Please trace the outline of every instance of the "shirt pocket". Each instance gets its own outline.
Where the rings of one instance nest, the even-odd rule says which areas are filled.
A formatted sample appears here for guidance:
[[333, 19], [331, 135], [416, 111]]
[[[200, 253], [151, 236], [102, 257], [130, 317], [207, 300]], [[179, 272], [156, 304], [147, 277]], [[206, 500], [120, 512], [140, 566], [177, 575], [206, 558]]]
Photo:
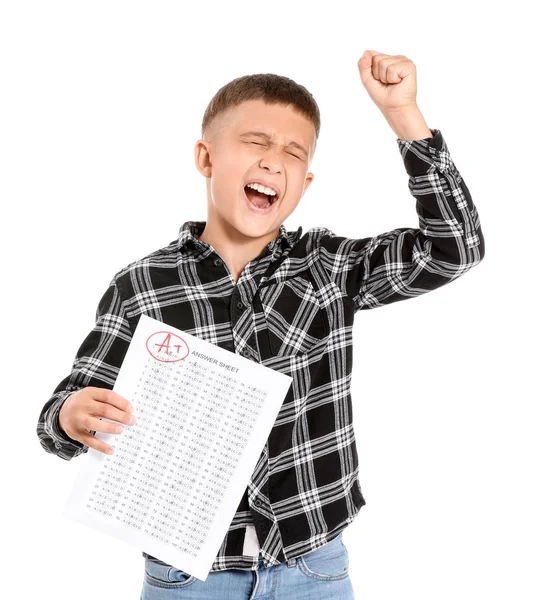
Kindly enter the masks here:
[[259, 288], [259, 299], [266, 327], [264, 332], [259, 332], [261, 344], [265, 343], [271, 356], [299, 356], [310, 351], [317, 345], [325, 341], [329, 333], [329, 326], [326, 311], [321, 305], [317, 292], [309, 277], [301, 275]]

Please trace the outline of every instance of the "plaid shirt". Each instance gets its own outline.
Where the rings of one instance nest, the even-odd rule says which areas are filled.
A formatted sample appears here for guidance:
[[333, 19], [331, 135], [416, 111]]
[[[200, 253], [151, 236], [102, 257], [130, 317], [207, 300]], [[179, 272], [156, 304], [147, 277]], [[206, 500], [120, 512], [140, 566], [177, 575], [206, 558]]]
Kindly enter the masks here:
[[58, 413], [68, 395], [89, 385], [112, 389], [136, 326], [142, 313], [292, 377], [292, 383], [210, 571], [236, 569], [257, 570], [259, 557], [244, 554], [245, 537], [255, 530], [265, 565], [270, 567], [313, 550], [334, 538], [354, 520], [364, 503], [358, 476], [358, 459], [352, 421], [351, 383], [353, 322], [356, 311], [379, 307], [426, 293], [458, 278], [483, 259], [485, 247], [479, 217], [468, 190], [450, 156], [440, 130], [432, 129], [433, 138], [411, 141], [396, 140], [409, 178], [408, 188], [415, 199], [420, 228], [396, 229], [374, 237], [355, 239], [338, 236], [323, 227], [287, 232], [284, 226], [259, 256], [246, 265], [237, 282], [213, 247], [198, 239], [206, 222], [188, 221], [181, 226], [177, 239], [117, 272], [98, 304], [95, 325], [80, 346], [69, 375], [62, 380], [42, 409], [37, 424], [38, 439], [46, 451], [68, 460], [88, 451], [88, 447], [68, 437], [58, 426]]

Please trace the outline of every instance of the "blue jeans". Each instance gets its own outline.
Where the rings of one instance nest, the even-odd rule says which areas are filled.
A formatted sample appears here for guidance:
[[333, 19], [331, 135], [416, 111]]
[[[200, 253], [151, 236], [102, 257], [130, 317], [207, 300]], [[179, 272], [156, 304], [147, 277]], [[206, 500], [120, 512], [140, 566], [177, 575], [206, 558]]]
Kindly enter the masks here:
[[322, 600], [354, 600], [353, 589], [349, 575], [349, 558], [340, 533], [336, 538], [312, 552], [271, 567], [262, 567], [261, 555], [259, 555], [259, 571], [234, 569], [209, 573], [205, 582], [191, 575], [156, 559], [145, 558], [145, 572], [141, 600]]

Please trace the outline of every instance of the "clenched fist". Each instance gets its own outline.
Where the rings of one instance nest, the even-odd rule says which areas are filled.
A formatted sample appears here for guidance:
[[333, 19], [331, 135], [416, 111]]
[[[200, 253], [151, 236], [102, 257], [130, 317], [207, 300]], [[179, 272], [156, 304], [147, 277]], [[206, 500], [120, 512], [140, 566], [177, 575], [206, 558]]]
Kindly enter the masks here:
[[391, 111], [401, 111], [416, 105], [417, 87], [416, 67], [410, 59], [403, 55], [389, 55], [367, 49], [358, 62], [360, 77], [363, 84], [372, 100], [383, 113]]
[[124, 426], [101, 420], [103, 418], [113, 420], [126, 425], [131, 425], [135, 423], [135, 418], [131, 413], [133, 408], [127, 400], [115, 392], [108, 389], [89, 386], [70, 395], [63, 404], [58, 417], [61, 429], [71, 438], [99, 451], [112, 454], [114, 449], [88, 432], [92, 430], [107, 433], [122, 433]]

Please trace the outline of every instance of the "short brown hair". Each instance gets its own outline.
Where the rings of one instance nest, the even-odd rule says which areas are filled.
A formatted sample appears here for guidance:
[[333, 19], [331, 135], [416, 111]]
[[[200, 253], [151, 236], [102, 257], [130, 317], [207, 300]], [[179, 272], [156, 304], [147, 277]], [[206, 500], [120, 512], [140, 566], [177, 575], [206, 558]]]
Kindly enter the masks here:
[[268, 104], [291, 104], [299, 114], [310, 120], [315, 129], [315, 148], [320, 132], [320, 110], [313, 96], [306, 88], [287, 77], [270, 73], [263, 73], [243, 76], [236, 78], [219, 89], [206, 108], [202, 122], [202, 137], [204, 137], [208, 128], [216, 117], [228, 109], [248, 100], [262, 100]]

